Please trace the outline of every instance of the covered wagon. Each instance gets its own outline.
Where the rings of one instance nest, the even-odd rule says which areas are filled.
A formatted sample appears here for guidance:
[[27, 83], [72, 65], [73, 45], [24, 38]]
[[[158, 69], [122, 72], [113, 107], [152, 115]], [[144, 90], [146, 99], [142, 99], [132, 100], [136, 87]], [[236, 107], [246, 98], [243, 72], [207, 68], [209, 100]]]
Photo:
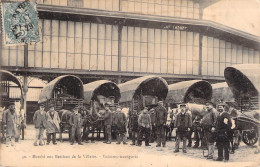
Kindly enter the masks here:
[[243, 135], [242, 140], [248, 145], [252, 145], [256, 143], [259, 137], [260, 126], [259, 109], [259, 103], [260, 97], [259, 99], [260, 83], [260, 64], [243, 64], [239, 65], [235, 65], [230, 67], [225, 68], [224, 74], [226, 81], [232, 92], [234, 96], [237, 107], [238, 109], [239, 107], [241, 112], [236, 120], [236, 128], [242, 131]]
[[[0, 70], [0, 83], [1, 81], [0, 89], [1, 95], [0, 104], [1, 102], [0, 111], [0, 130], [1, 140], [4, 141], [5, 139], [5, 134], [6, 130], [5, 129], [2, 125], [2, 117], [5, 110], [11, 105], [15, 105], [16, 111], [19, 117], [18, 122], [19, 126], [19, 130], [21, 130], [22, 139], [24, 139], [25, 116], [25, 114], [23, 108], [22, 110], [23, 96], [23, 92], [22, 85], [20, 81], [15, 75], [8, 71], [4, 70]], [[17, 136], [18, 140], [19, 136]], [[21, 133], [17, 134], [20, 135], [20, 134]]]
[[40, 105], [44, 105], [47, 112], [49, 110], [50, 106], [50, 104], [54, 105], [55, 110], [59, 113], [60, 119], [61, 120], [60, 127], [60, 141], [62, 141], [62, 133], [69, 133], [70, 131], [70, 126], [68, 121], [70, 117], [71, 113], [71, 109], [75, 107], [75, 106], [79, 106], [79, 107], [83, 106], [83, 98], [84, 100], [83, 91], [83, 84], [81, 80], [81, 79], [76, 76], [72, 75], [63, 75], [56, 78], [47, 84], [42, 90], [40, 94], [38, 104]]
[[[87, 121], [85, 125], [89, 130], [90, 133], [92, 133], [92, 140], [94, 137], [94, 133], [97, 133], [97, 137], [100, 138], [100, 134], [104, 132], [104, 129], [102, 117], [101, 117], [105, 109], [104, 108], [104, 104], [107, 103], [111, 105], [117, 105], [119, 101], [120, 97], [120, 92], [119, 88], [116, 83], [106, 80], [99, 80], [84, 85], [84, 102], [83, 102], [85, 107], [88, 111], [89, 113], [87, 117]], [[86, 127], [84, 127], [83, 135], [83, 139], [87, 140]]]
[[212, 84], [212, 97], [211, 101], [215, 104], [222, 103], [230, 102], [234, 102], [234, 99], [233, 94], [231, 90], [226, 82], [222, 82], [220, 83]]
[[164, 101], [167, 95], [168, 91], [168, 85], [166, 81], [162, 78], [157, 76], [145, 76], [143, 77], [137, 78], [127, 82], [118, 85], [120, 89], [121, 95], [120, 104], [125, 107], [129, 108], [129, 112], [136, 110], [139, 112], [145, 107], [150, 107], [156, 105], [158, 101]]
[[55, 110], [67, 109], [71, 107], [73, 105], [77, 105], [82, 106], [83, 104], [83, 84], [81, 80], [81, 79], [76, 76], [72, 75], [64, 75], [56, 78], [47, 84], [42, 90], [40, 94], [38, 103], [40, 104], [44, 104], [46, 109], [48, 110], [50, 104], [54, 104]]
[[184, 102], [184, 103], [188, 103], [205, 104], [205, 102], [210, 100], [212, 96], [212, 87], [210, 83], [206, 81], [202, 80], [191, 80], [189, 81], [184, 81], [169, 85], [169, 91], [165, 101], [168, 103], [171, 108], [176, 108], [177, 106], [177, 104]]

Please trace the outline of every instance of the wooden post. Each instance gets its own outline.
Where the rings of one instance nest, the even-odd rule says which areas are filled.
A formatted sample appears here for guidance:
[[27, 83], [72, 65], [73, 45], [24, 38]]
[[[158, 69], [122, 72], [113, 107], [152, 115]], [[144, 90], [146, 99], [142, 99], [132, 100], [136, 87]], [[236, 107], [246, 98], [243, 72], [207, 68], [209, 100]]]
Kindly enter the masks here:
[[23, 101], [24, 105], [23, 103], [24, 113], [24, 120], [25, 126], [26, 124], [27, 120], [26, 122], [27, 112], [27, 99], [28, 85], [28, 80], [27, 75], [28, 74], [24, 75], [23, 90]]

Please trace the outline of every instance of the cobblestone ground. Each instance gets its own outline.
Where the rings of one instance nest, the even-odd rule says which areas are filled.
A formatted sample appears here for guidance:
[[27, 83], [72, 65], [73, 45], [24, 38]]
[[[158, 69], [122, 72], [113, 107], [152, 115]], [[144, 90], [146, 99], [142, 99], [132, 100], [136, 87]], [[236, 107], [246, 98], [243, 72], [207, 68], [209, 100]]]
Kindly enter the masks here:
[[[67, 140], [62, 143], [58, 142], [58, 145], [33, 146], [34, 131], [33, 126], [28, 126], [26, 130], [25, 139], [16, 144], [14, 147], [7, 147], [3, 144], [0, 145], [0, 166], [23, 166], [27, 167], [32, 166], [132, 166], [161, 166], [159, 167], [168, 166], [208, 166], [212, 167], [219, 166], [223, 167], [228, 166], [260, 166], [260, 154], [254, 154], [255, 147], [250, 147], [242, 144], [235, 154], [231, 154], [229, 162], [218, 162], [205, 159], [202, 154], [202, 150], [198, 149], [189, 148], [187, 153], [185, 154], [181, 152], [173, 154], [175, 141], [169, 141], [166, 148], [155, 148], [156, 143], [151, 143], [151, 147], [142, 146], [142, 147], [133, 146], [129, 145], [118, 145], [113, 141], [111, 145], [105, 144], [101, 141], [97, 141], [94, 143], [84, 143], [84, 145], [80, 145], [74, 144], [72, 147]], [[67, 135], [63, 136], [67, 138]], [[217, 153], [216, 149], [215, 156]]]

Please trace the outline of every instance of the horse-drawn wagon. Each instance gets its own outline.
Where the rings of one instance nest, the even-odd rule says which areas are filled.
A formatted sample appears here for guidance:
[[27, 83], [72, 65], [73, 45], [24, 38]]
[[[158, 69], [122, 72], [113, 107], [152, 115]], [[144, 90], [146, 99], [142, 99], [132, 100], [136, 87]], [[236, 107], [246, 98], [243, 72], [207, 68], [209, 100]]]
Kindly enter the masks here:
[[129, 108], [129, 110], [130, 114], [133, 110], [138, 110], [138, 114], [144, 107], [150, 107], [156, 105], [158, 101], [164, 101], [167, 95], [168, 91], [168, 85], [166, 81], [163, 78], [155, 76], [144, 76], [118, 85], [120, 89], [121, 95], [120, 104], [124, 107]]
[[99, 80], [84, 85], [84, 108], [85, 108], [87, 112], [88, 110], [87, 119], [84, 125], [83, 134], [83, 139], [87, 140], [89, 131], [91, 134], [92, 132], [92, 140], [94, 137], [94, 133], [97, 133], [97, 138], [100, 138], [100, 134], [104, 132], [104, 129], [102, 117], [101, 117], [105, 109], [104, 108], [104, 104], [107, 103], [111, 105], [117, 105], [119, 101], [120, 97], [120, 91], [116, 83], [106, 80]]
[[236, 65], [226, 68], [224, 72], [225, 79], [233, 94], [235, 99], [235, 104], [238, 109], [239, 107], [241, 112], [236, 120], [236, 129], [243, 131], [242, 139], [246, 145], [253, 145], [259, 140], [260, 132], [259, 103], [260, 97], [259, 99], [260, 83], [260, 64], [242, 64], [240, 65]]
[[[11, 105], [15, 105], [16, 111], [19, 117], [19, 123], [18, 121], [19, 126], [18, 129], [19, 133], [18, 134], [16, 134], [20, 136], [20, 132], [21, 130], [22, 139], [24, 139], [25, 118], [25, 114], [21, 104], [23, 103], [23, 92], [22, 85], [19, 79], [14, 75], [11, 72], [3, 70], [0, 70], [0, 74], [1, 78], [0, 81], [1, 83], [0, 88], [1, 96], [0, 103], [1, 101], [0, 116], [0, 129], [1, 141], [4, 141], [5, 139], [5, 134], [6, 130], [2, 124], [2, 117], [4, 110], [9, 109], [7, 108]], [[15, 91], [16, 96], [14, 97], [12, 97], [12, 90], [16, 90]], [[16, 91], [17, 89], [20, 91]], [[17, 135], [17, 139], [19, 138]]]
[[83, 84], [81, 80], [81, 79], [76, 76], [72, 75], [64, 75], [56, 78], [50, 82], [43, 88], [39, 97], [39, 102], [38, 100], [39, 105], [44, 105], [47, 112], [49, 109], [50, 105], [54, 105], [55, 110], [59, 113], [60, 119], [61, 120], [60, 127], [60, 142], [62, 139], [62, 133], [66, 132], [69, 133], [70, 129], [69, 121], [68, 120], [70, 117], [71, 111], [70, 111], [73, 107], [78, 106], [80, 107], [83, 106], [83, 98], [84, 100], [83, 91]]
[[212, 87], [209, 82], [202, 80], [189, 80], [191, 81], [186, 81], [180, 82], [173, 84], [169, 85], [169, 91], [165, 101], [167, 103], [172, 107], [177, 107], [177, 104], [182, 103], [189, 103], [204, 104], [211, 99], [212, 95]]
[[212, 84], [212, 97], [211, 101], [215, 104], [230, 102], [234, 102], [233, 94], [231, 90], [228, 86], [226, 82], [222, 82], [220, 83]]

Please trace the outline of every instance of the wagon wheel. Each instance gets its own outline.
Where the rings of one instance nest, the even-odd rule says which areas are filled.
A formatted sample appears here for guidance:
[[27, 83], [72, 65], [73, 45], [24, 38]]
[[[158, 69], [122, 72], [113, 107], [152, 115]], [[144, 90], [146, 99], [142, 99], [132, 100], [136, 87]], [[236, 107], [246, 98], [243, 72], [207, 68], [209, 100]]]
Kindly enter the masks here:
[[243, 134], [242, 139], [245, 144], [251, 146], [255, 144], [258, 140], [256, 131], [244, 131]]

